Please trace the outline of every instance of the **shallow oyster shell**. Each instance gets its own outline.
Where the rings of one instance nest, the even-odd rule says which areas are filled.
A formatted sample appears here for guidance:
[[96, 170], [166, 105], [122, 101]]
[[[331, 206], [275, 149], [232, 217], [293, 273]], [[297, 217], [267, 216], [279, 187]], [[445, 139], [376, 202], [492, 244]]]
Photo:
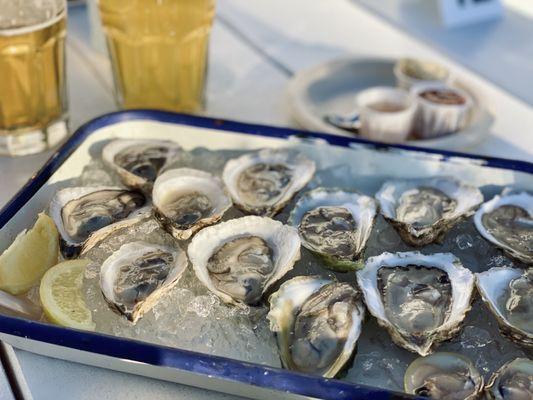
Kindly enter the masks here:
[[[364, 316], [364, 307], [360, 299], [360, 292], [346, 283], [340, 283], [314, 276], [298, 276], [282, 284], [277, 292], [273, 293], [269, 298], [270, 310], [267, 316], [270, 322], [270, 328], [276, 335], [281, 360], [285, 368], [296, 370], [302, 370], [293, 360], [294, 342], [295, 335], [294, 328], [297, 316], [306, 302], [328, 285], [336, 285], [347, 286], [354, 294], [349, 297], [350, 304], [339, 308], [339, 302], [331, 303], [326, 301], [325, 308], [328, 312], [328, 320], [334, 318], [336, 327], [335, 331], [339, 330], [349, 316], [351, 322], [344, 343], [335, 356], [334, 361], [319, 368], [320, 357], [332, 355], [321, 355], [320, 351], [327, 351], [332, 349], [325, 349], [323, 343], [319, 340], [331, 340], [329, 333], [312, 332], [305, 340], [310, 341], [315, 354], [319, 356], [319, 362], [315, 363], [316, 369], [311, 370], [307, 369], [303, 372], [318, 374], [330, 378], [338, 374], [353, 358], [357, 341], [360, 335]], [[313, 312], [319, 314], [319, 310], [314, 303]]]
[[[385, 182], [375, 196], [379, 203], [382, 215], [395, 227], [404, 241], [410, 245], [423, 246], [438, 240], [442, 236], [461, 219], [472, 214], [477, 206], [483, 201], [483, 196], [479, 189], [450, 177], [436, 177], [434, 178], [427, 178], [404, 180], [393, 180]], [[456, 203], [453, 209], [443, 213], [437, 212], [441, 215], [432, 223], [416, 226], [410, 221], [406, 221], [404, 216], [398, 216], [397, 211], [402, 202], [402, 196], [413, 192], [421, 188], [435, 189]], [[419, 204], [413, 208], [413, 212], [423, 211], [427, 213], [419, 216], [420, 218], [433, 210], [429, 210], [430, 206], [423, 207]]]
[[[533, 195], [526, 192], [513, 193], [505, 194], [505, 191], [503, 195], [497, 195], [492, 199], [481, 206], [474, 216], [474, 222], [477, 229], [482, 236], [487, 240], [505, 250], [510, 256], [528, 264], [533, 264]], [[523, 221], [523, 227], [529, 231], [529, 251], [515, 247], [510, 243], [506, 243], [494, 236], [493, 232], [489, 231], [484, 224], [483, 219], [485, 215], [498, 209], [503, 206], [515, 206], [521, 208], [529, 215], [529, 219]]]
[[[218, 288], [213, 281], [208, 266], [213, 256], [226, 245], [242, 238], [258, 238], [268, 246], [271, 252], [272, 270], [261, 284], [261, 294], [265, 293], [268, 288], [293, 268], [294, 263], [300, 258], [300, 240], [296, 229], [266, 217], [248, 216], [227, 221], [214, 226], [205, 228], [195, 235], [188, 248], [188, 254], [198, 279], [212, 292], [225, 302], [241, 306], [245, 304], [243, 299], [235, 298]], [[231, 275], [234, 280], [236, 286], [248, 287], [245, 274], [240, 275], [238, 270], [236, 275]], [[238, 259], [233, 265], [226, 265], [231, 272], [231, 268], [240, 267]]]
[[[161, 223], [163, 227], [179, 240], [185, 240], [204, 227], [218, 222], [226, 211], [233, 205], [221, 180], [204, 171], [186, 168], [180, 168], [166, 171], [157, 178], [154, 184], [152, 195], [155, 216]], [[189, 202], [180, 209], [187, 211], [177, 215], [170, 215], [174, 212], [172, 208], [174, 204], [190, 196], [203, 200], [204, 209], [201, 208], [199, 200], [192, 204]], [[182, 220], [182, 224], [178, 222], [177, 218]]]
[[[533, 332], [529, 332], [519, 327], [513, 325], [508, 319], [505, 312], [502, 308], [503, 304], [501, 302], [502, 296], [506, 296], [506, 292], [509, 288], [509, 284], [513, 280], [521, 277], [526, 271], [517, 268], [499, 267], [494, 267], [487, 271], [476, 274], [476, 286], [483, 300], [497, 320], [502, 334], [518, 344], [528, 347], [533, 347]], [[533, 313], [533, 309], [529, 308], [528, 312]], [[530, 320], [533, 320], [532, 314]], [[533, 270], [533, 266], [530, 270]]]
[[[307, 240], [305, 234], [300, 230], [300, 236], [303, 246], [324, 258], [327, 264], [331, 269], [339, 271], [346, 271], [355, 269], [362, 266], [359, 259], [369, 237], [373, 226], [377, 208], [376, 202], [370, 197], [354, 192], [350, 192], [339, 189], [329, 188], [317, 188], [302, 195], [291, 212], [288, 221], [289, 224], [300, 229], [300, 224], [307, 212], [324, 207], [336, 207], [347, 210], [351, 215], [355, 223], [355, 227], [352, 238], [353, 252], [349, 257], [340, 257], [333, 251], [326, 251], [330, 249], [319, 248], [315, 245]], [[323, 236], [322, 245], [328, 237]], [[330, 231], [330, 233], [341, 233]]]
[[421, 357], [414, 360], [409, 366], [406, 371], [404, 379], [404, 390], [410, 394], [436, 399], [459, 400], [472, 400], [477, 399], [483, 388], [483, 378], [472, 362], [466, 357], [460, 354], [445, 352], [438, 352], [426, 357]]
[[[471, 299], [474, 282], [474, 276], [467, 268], [463, 267], [459, 259], [450, 253], [437, 253], [429, 255], [425, 255], [418, 252], [406, 252], [402, 253], [384, 253], [378, 256], [369, 258], [362, 270], [357, 271], [357, 280], [365, 299], [365, 303], [369, 311], [377, 320], [380, 325], [386, 328], [396, 344], [410, 351], [415, 352], [423, 356], [430, 354], [435, 343], [450, 339], [460, 331], [462, 322], [471, 307]], [[407, 267], [409, 266], [417, 266], [429, 268], [436, 268], [445, 272], [448, 276], [451, 286], [452, 297], [448, 312], [444, 314], [444, 319], [438, 327], [429, 331], [413, 333], [401, 329], [390, 321], [386, 313], [381, 292], [378, 286], [378, 271], [383, 268]]]
[[[283, 149], [264, 149], [257, 152], [246, 154], [238, 158], [230, 160], [226, 163], [223, 173], [223, 180], [229, 191], [235, 205], [247, 213], [265, 216], [272, 216], [278, 213], [291, 199], [301, 189], [310, 181], [314, 174], [316, 167], [314, 162], [302, 154], [293, 150]], [[248, 181], [242, 182], [249, 175]], [[256, 172], [253, 167], [258, 168]]]
[[520, 400], [533, 398], [533, 361], [525, 358], [517, 358], [508, 362], [498, 369], [491, 377], [484, 390], [488, 400]]
[[[177, 283], [187, 266], [187, 258], [185, 252], [180, 249], [143, 242], [131, 242], [123, 245], [114, 253], [105, 260], [100, 269], [100, 286], [105, 299], [113, 309], [123, 315], [134, 324], [148, 311]], [[125, 282], [121, 274], [126, 274], [132, 271], [137, 275]], [[118, 292], [116, 288], [120, 281], [123, 286], [123, 292]], [[168, 269], [161, 270], [160, 266], [169, 261]], [[142, 264], [141, 260], [146, 260], [151, 258], [152, 262]], [[137, 289], [131, 289], [131, 285], [137, 285]], [[139, 294], [147, 289], [148, 293]], [[163, 256], [170, 259], [164, 261]], [[139, 276], [142, 272], [146, 276]]]
[[83, 244], [79, 256], [81, 259], [87, 253], [96, 247], [100, 246], [103, 242], [116, 232], [120, 231], [120, 230], [134, 225], [142, 221], [153, 218], [152, 206], [150, 205], [141, 208], [131, 214], [125, 219], [112, 224], [98, 230], [90, 234], [87, 240]]
[[[57, 227], [61, 237], [61, 249], [63, 254], [67, 259], [77, 255], [81, 247], [90, 234], [104, 227], [127, 217], [139, 210], [146, 202], [145, 198], [141, 193], [118, 187], [98, 186], [100, 187], [71, 187], [60, 190], [55, 194], [51, 201], [49, 209], [51, 218], [53, 219]], [[107, 197], [102, 196], [102, 206], [98, 208], [93, 208], [92, 213], [87, 216], [80, 216], [86, 219], [86, 227], [79, 233], [78, 237], [73, 237], [66, 226], [63, 214], [64, 207], [72, 202], [91, 196], [97, 196], [99, 192], [108, 193], [112, 192], [117, 194], [130, 196], [131, 200], [127, 205], [120, 203], [118, 208], [113, 210], [114, 213], [109, 214], [110, 205]], [[102, 217], [98, 222], [94, 217]], [[80, 212], [76, 206], [73, 210]], [[84, 205], [84, 202], [80, 202], [80, 207]]]
[[[130, 188], [141, 190], [148, 194], [151, 191], [154, 180], [162, 169], [178, 156], [181, 150], [181, 146], [174, 142], [165, 140], [143, 139], [115, 139], [104, 146], [102, 153], [102, 158], [104, 162], [118, 174], [123, 184]], [[132, 153], [130, 157], [122, 161], [116, 157], [129, 151]]]

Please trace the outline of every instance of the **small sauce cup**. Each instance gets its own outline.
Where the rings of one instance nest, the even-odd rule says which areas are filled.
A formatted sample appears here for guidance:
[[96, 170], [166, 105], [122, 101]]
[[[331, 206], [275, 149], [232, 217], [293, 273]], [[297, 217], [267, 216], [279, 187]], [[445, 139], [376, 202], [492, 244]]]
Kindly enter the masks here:
[[446, 67], [434, 62], [409, 58], [400, 59], [395, 65], [394, 72], [398, 87], [402, 88], [406, 90], [410, 90], [412, 86], [417, 85], [422, 83], [443, 84], [449, 81], [450, 73]]
[[355, 100], [356, 106], [359, 111], [361, 124], [360, 132], [363, 137], [370, 139], [384, 142], [395, 143], [404, 142], [407, 138], [411, 131], [414, 117], [417, 107], [413, 98], [409, 93], [404, 90], [392, 87], [374, 87], [360, 92], [356, 96]]
[[463, 90], [454, 87], [450, 87], [443, 84], [433, 84], [429, 83], [416, 85], [412, 87], [411, 92], [418, 105], [413, 128], [415, 136], [422, 139], [433, 138], [456, 132], [464, 128], [468, 122], [473, 104], [473, 100], [471, 96]]

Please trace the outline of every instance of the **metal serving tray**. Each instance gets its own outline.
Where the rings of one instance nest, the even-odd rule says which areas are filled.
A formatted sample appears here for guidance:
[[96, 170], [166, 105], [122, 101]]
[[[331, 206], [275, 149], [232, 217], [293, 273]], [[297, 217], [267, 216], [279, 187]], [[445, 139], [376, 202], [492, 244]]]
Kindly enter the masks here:
[[[294, 145], [312, 155], [323, 166], [349, 163], [354, 172], [371, 182], [374, 176], [385, 177], [417, 177], [435, 175], [455, 175], [484, 187], [485, 194], [494, 194], [507, 184], [533, 191], [533, 164], [517, 161], [479, 157], [465, 154], [414, 148], [406, 146], [378, 144], [363, 140], [213, 119], [153, 111], [124, 111], [103, 116], [84, 125], [61, 147], [45, 165], [0, 212], [0, 250], [6, 249], [21, 230], [31, 227], [38, 212], [46, 208], [54, 192], [70, 179], [78, 176], [91, 158], [96, 156], [95, 144], [114, 137], [149, 137], [175, 140], [186, 149], [202, 146], [211, 149], [245, 149]], [[16, 347], [43, 355], [248, 397], [267, 399], [319, 398], [337, 400], [360, 398], [386, 399], [404, 397], [402, 395], [332, 379], [327, 379], [225, 358], [94, 333], [74, 330], [28, 320], [0, 315], [0, 339]]]

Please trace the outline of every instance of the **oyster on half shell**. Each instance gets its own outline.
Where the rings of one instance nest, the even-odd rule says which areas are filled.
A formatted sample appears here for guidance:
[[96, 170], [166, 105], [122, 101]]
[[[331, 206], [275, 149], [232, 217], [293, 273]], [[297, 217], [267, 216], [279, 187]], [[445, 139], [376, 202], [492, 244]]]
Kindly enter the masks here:
[[61, 237], [61, 249], [63, 254], [67, 259], [75, 256], [89, 235], [104, 227], [126, 218], [139, 209], [146, 203], [145, 197], [141, 193], [117, 187], [70, 187], [58, 191], [50, 202], [50, 214], [56, 225]]
[[288, 223], [298, 229], [303, 246], [322, 257], [332, 270], [345, 271], [356, 269], [359, 265], [360, 258], [371, 232], [377, 209], [375, 201], [370, 197], [355, 192], [351, 192], [335, 189], [317, 188], [302, 195], [296, 204], [289, 217]]
[[450, 177], [436, 177], [405, 180], [393, 180], [385, 182], [376, 195], [382, 214], [395, 228], [406, 243], [416, 246], [426, 245], [439, 239], [462, 218], [471, 215], [484, 198], [479, 189]]
[[147, 139], [116, 139], [105, 145], [102, 151], [102, 158], [104, 162], [118, 174], [123, 184], [129, 188], [138, 189], [148, 193], [151, 191], [153, 183], [163, 168], [171, 162], [179, 155], [181, 148], [177, 143], [171, 141]]
[[533, 361], [525, 358], [517, 358], [505, 364], [497, 371], [492, 375], [485, 389], [485, 393], [488, 400], [529, 400], [533, 399]]
[[241, 306], [245, 304], [250, 305], [257, 304], [268, 287], [286, 274], [300, 257], [300, 241], [296, 229], [266, 217], [248, 216], [227, 221], [214, 226], [205, 228], [195, 235], [188, 248], [188, 254], [198, 279], [212, 292], [225, 302]]
[[180, 168], [166, 171], [157, 178], [154, 184], [152, 195], [155, 215], [165, 229], [171, 233], [177, 240], [186, 240], [203, 227], [213, 224], [219, 221], [227, 210], [231, 207], [232, 203], [220, 179], [204, 171], [186, 168]]
[[477, 229], [484, 238], [498, 246], [504, 250], [511, 256], [527, 264], [533, 264], [533, 195], [525, 192], [504, 194], [501, 196], [496, 196], [491, 200], [483, 204], [476, 213], [474, 217], [474, 221]]
[[419, 252], [406, 252], [402, 253], [384, 253], [379, 256], [369, 258], [363, 269], [357, 272], [357, 281], [364, 294], [365, 303], [369, 311], [377, 320], [379, 324], [387, 329], [396, 344], [408, 350], [424, 356], [430, 354], [435, 343], [449, 339], [459, 332], [463, 319], [471, 307], [471, 299], [474, 282], [474, 275], [451, 253], [437, 253], [430, 255], [424, 255]]
[[[90, 234], [87, 240], [82, 245], [79, 255], [80, 258], [84, 258], [86, 254], [96, 248], [98, 248], [114, 235], [119, 232], [126, 229], [133, 229], [132, 227], [136, 224], [140, 223], [143, 221], [148, 221], [153, 219], [152, 206], [145, 206], [130, 214], [127, 218], [106, 226]], [[155, 223], [160, 226], [158, 222]]]
[[460, 400], [476, 400], [483, 389], [483, 378], [470, 359], [460, 354], [444, 352], [438, 352], [426, 357], [421, 357], [414, 360], [407, 369], [404, 378], [404, 388], [407, 393], [433, 399]]
[[306, 186], [313, 176], [316, 168], [314, 162], [303, 155], [293, 150], [283, 149], [264, 149], [257, 152], [246, 154], [238, 158], [230, 160], [226, 163], [223, 173], [223, 180], [229, 191], [235, 205], [247, 213], [265, 216], [273, 216], [281, 210], [299, 190]]
[[340, 283], [314, 276], [300, 276], [283, 283], [278, 291], [269, 297], [270, 309], [267, 317], [270, 322], [270, 328], [276, 335], [281, 360], [285, 368], [302, 372], [322, 375], [329, 378], [333, 377], [352, 360], [364, 317], [364, 307], [361, 300], [359, 290], [347, 283]]
[[516, 268], [500, 267], [495, 267], [484, 272], [476, 274], [476, 284], [479, 292], [483, 300], [497, 320], [502, 334], [512, 340], [521, 345], [529, 347], [533, 347], [533, 267], [526, 270]]
[[187, 266], [187, 258], [185, 252], [177, 248], [141, 242], [131, 242], [123, 245], [103, 262], [100, 269], [100, 287], [105, 299], [112, 309], [125, 316], [131, 322], [135, 323], [148, 311], [177, 283]]

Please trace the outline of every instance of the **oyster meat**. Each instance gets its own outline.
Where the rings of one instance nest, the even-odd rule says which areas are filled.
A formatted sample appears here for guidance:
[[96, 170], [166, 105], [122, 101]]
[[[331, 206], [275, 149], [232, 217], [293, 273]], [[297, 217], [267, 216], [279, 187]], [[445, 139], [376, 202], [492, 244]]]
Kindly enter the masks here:
[[100, 286], [103, 294], [110, 307], [124, 316], [130, 321], [134, 323], [155, 305], [161, 297], [177, 283], [187, 266], [187, 258], [185, 252], [176, 248], [142, 242], [131, 242], [123, 245], [103, 262], [100, 269]]
[[357, 281], [364, 294], [365, 302], [370, 312], [377, 320], [379, 324], [387, 329], [396, 344], [408, 350], [424, 356], [430, 354], [435, 343], [449, 339], [459, 332], [463, 319], [470, 308], [471, 298], [474, 282], [474, 276], [470, 271], [462, 266], [460, 261], [452, 253], [438, 253], [430, 255], [424, 255], [418, 252], [406, 252], [404, 253], [384, 253], [379, 256], [369, 258], [363, 270], [357, 271]]
[[67, 258], [75, 256], [86, 239], [94, 232], [104, 227], [126, 218], [139, 209], [146, 203], [145, 197], [141, 193], [117, 187], [72, 187], [59, 190], [53, 198], [50, 205], [50, 214], [56, 225], [61, 237], [61, 248], [63, 255]]
[[431, 243], [439, 239], [461, 219], [472, 214], [477, 206], [483, 201], [483, 196], [478, 188], [449, 177], [436, 177], [419, 179], [386, 181], [375, 196], [380, 205], [382, 215], [395, 227], [404, 241], [410, 245], [421, 246]]
[[268, 287], [292, 269], [294, 264], [300, 257], [300, 241], [296, 229], [266, 217], [249, 216], [227, 221], [214, 226], [203, 229], [192, 240], [188, 249], [188, 254], [198, 279], [211, 291], [225, 302], [240, 305], [252, 305], [257, 304]]
[[340, 283], [314, 276], [300, 276], [283, 283], [278, 291], [269, 297], [270, 309], [268, 317], [271, 329], [276, 335], [281, 360], [285, 368], [307, 373], [316, 374], [332, 378], [352, 360], [364, 317], [364, 309], [359, 290], [347, 283]]
[[118, 174], [123, 184], [129, 188], [138, 189], [148, 193], [151, 191], [153, 183], [162, 169], [176, 158], [180, 153], [181, 147], [173, 141], [144, 139], [116, 139], [107, 144], [103, 149], [102, 154], [103, 161]]
[[496, 267], [487, 271], [476, 274], [476, 284], [481, 297], [498, 321], [501, 333], [515, 342], [524, 346], [533, 347], [533, 266], [526, 270], [504, 267]]
[[376, 203], [372, 198], [353, 192], [348, 192], [338, 189], [317, 188], [306, 193], [299, 199], [289, 217], [289, 224], [298, 228], [303, 246], [324, 258], [328, 266], [333, 270], [344, 271], [356, 269], [362, 252], [370, 235], [377, 209]]
[[474, 216], [474, 221], [477, 229], [484, 238], [503, 249], [511, 256], [527, 264], [533, 264], [533, 196], [527, 192], [504, 194], [501, 196], [496, 196], [491, 200], [483, 204]]
[[483, 388], [483, 378], [475, 367], [471, 360], [459, 354], [444, 352], [438, 352], [426, 357], [422, 357], [418, 358], [411, 363], [406, 371], [404, 379], [404, 389], [407, 393], [432, 399], [455, 400], [474, 400], [478, 398]]
[[533, 361], [525, 358], [517, 358], [505, 364], [497, 371], [492, 375], [485, 389], [486, 399], [493, 400], [529, 400], [533, 399]]
[[219, 221], [232, 204], [221, 180], [206, 172], [187, 168], [180, 168], [166, 171], [158, 177], [154, 184], [152, 196], [156, 218], [160, 221], [163, 227], [179, 240], [186, 240], [203, 227], [213, 224]]
[[272, 216], [279, 212], [291, 199], [301, 189], [311, 180], [315, 171], [315, 163], [299, 152], [283, 149], [264, 149], [257, 152], [244, 155], [236, 159], [229, 160], [224, 167], [223, 178], [224, 182], [229, 191], [235, 205], [247, 213], [265, 216]]

